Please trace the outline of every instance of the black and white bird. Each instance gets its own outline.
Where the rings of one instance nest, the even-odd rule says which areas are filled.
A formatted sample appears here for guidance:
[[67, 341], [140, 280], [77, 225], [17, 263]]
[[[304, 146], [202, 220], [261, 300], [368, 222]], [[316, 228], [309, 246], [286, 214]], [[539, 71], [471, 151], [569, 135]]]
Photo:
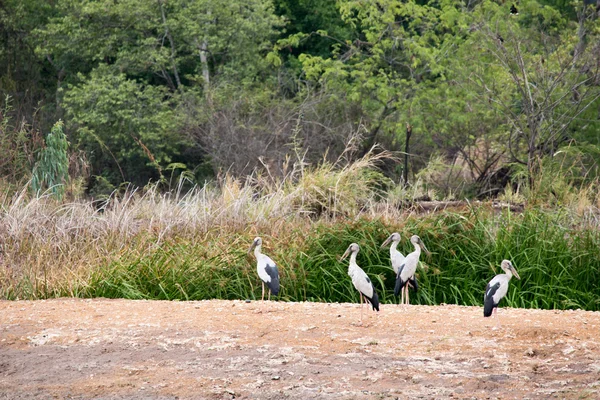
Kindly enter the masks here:
[[407, 284], [410, 282], [416, 292], [418, 289], [418, 285], [415, 276], [416, 269], [418, 265], [422, 248], [429, 256], [431, 254], [418, 235], [413, 235], [410, 240], [416, 249], [405, 257], [404, 264], [400, 266], [396, 278], [394, 293], [397, 296], [404, 287], [406, 298], [406, 304], [409, 304], [409, 293]]
[[260, 237], [256, 237], [253, 242], [248, 252], [249, 254], [253, 249], [257, 262], [257, 271], [262, 283], [262, 296], [261, 300], [264, 301], [265, 287], [265, 283], [268, 287], [269, 291], [268, 301], [272, 292], [273, 295], [278, 295], [280, 288], [280, 281], [277, 267], [274, 261], [269, 257], [261, 252], [262, 240]]
[[[397, 246], [401, 239], [400, 233], [394, 232], [385, 240], [381, 246], [383, 248], [391, 243], [390, 248], [390, 258], [393, 270], [397, 278], [399, 277], [398, 273], [405, 261], [405, 256], [401, 252], [397, 250]], [[405, 304], [404, 295], [405, 291], [403, 288], [401, 295], [401, 304]], [[408, 284], [404, 289], [408, 290]]]
[[513, 15], [518, 15], [518, 11], [515, 5], [516, 4], [512, 4], [510, 8], [510, 14]]
[[484, 298], [484, 317], [490, 317], [493, 311], [496, 316], [498, 303], [506, 296], [508, 290], [509, 282], [513, 275], [518, 279], [520, 279], [520, 277], [513, 265], [509, 260], [502, 260], [501, 267], [505, 273], [496, 275], [486, 286]]
[[372, 305], [373, 310], [379, 311], [379, 302], [377, 293], [371, 281], [365, 272], [357, 265], [356, 260], [357, 255], [360, 249], [357, 243], [352, 243], [345, 252], [340, 260], [344, 260], [350, 253], [350, 260], [348, 270], [348, 274], [351, 278], [353, 285], [359, 292], [361, 300], [361, 325], [362, 323], [362, 307], [363, 301]]

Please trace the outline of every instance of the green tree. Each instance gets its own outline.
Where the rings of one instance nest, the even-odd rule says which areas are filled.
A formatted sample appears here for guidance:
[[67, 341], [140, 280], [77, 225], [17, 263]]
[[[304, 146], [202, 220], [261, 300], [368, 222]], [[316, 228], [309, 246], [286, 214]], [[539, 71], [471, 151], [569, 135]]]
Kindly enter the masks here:
[[69, 143], [63, 131], [63, 122], [59, 120], [54, 125], [51, 132], [46, 136], [46, 147], [40, 151], [38, 161], [34, 167], [32, 174], [31, 185], [32, 189], [37, 193], [47, 189], [51, 191], [56, 198], [62, 199], [65, 192], [65, 186], [69, 178], [68, 173], [69, 163], [67, 153]]
[[599, 43], [600, 23], [591, 10], [579, 2], [579, 21], [570, 20], [554, 8], [531, 1], [521, 5], [518, 15], [502, 16], [502, 6], [492, 2], [485, 2], [478, 8], [476, 28], [470, 39], [463, 45], [468, 53], [481, 55], [472, 60], [468, 77], [481, 100], [503, 114], [508, 131], [507, 139], [511, 160], [526, 166], [530, 185], [534, 185], [538, 166], [543, 157], [553, 155], [559, 148], [575, 139], [583, 139], [590, 124], [580, 124], [580, 117], [599, 104], [600, 94], [600, 51]]
[[271, 64], [264, 59], [283, 20], [274, 14], [272, 2], [265, 0], [235, 1], [181, 0], [165, 0], [145, 1], [135, 0], [111, 1], [58, 0], [56, 8], [58, 15], [36, 31], [38, 40], [37, 53], [65, 77], [59, 86], [58, 97], [63, 97], [69, 126], [75, 128], [78, 143], [90, 154], [94, 174], [104, 173], [114, 183], [123, 180], [144, 184], [147, 179], [160, 178], [162, 170], [172, 161], [197, 164], [204, 162], [187, 125], [206, 109], [212, 109], [214, 100], [242, 96], [246, 89], [264, 85], [273, 77]]
[[338, 3], [343, 20], [359, 31], [359, 39], [336, 45], [336, 51], [333, 57], [326, 58], [304, 54], [299, 57], [307, 77], [334, 92], [343, 99], [360, 105], [368, 131], [364, 138], [364, 151], [368, 150], [374, 143], [393, 140], [400, 132], [404, 132], [406, 123], [414, 126], [415, 135], [422, 148], [431, 147], [433, 142], [422, 134], [422, 124], [414, 102], [420, 91], [430, 86], [444, 82], [447, 72], [445, 60], [463, 39], [468, 28], [464, 3], [450, 0], [439, 2], [426, 2], [390, 0], [374, 2], [343, 0]]
[[161, 179], [162, 171], [185, 144], [185, 140], [177, 134], [177, 121], [167, 88], [142, 84], [128, 78], [123, 74], [115, 74], [113, 69], [105, 65], [101, 65], [88, 76], [80, 75], [81, 84], [69, 86], [64, 97], [64, 104], [71, 126], [76, 130], [77, 144], [90, 154], [93, 174], [104, 173], [112, 182], [128, 181], [143, 185], [150, 179]]

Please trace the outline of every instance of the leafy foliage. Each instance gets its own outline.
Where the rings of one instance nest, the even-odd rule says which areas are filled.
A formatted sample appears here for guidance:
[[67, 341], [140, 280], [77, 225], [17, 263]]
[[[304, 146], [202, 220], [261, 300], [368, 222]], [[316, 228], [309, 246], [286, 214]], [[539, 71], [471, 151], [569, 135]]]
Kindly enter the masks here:
[[[350, 135], [360, 134], [358, 157], [367, 153], [375, 143], [390, 151], [407, 151], [407, 166], [390, 159], [380, 167], [391, 180], [415, 184], [421, 170], [448, 166], [441, 183], [429, 183], [445, 196], [498, 196], [510, 184], [512, 189], [526, 182], [533, 190], [542, 165], [552, 164], [553, 155], [567, 148], [591, 149], [582, 161], [581, 180], [593, 181], [597, 167], [600, 90], [598, 67], [600, 24], [597, 11], [589, 1], [521, 0], [518, 15], [510, 14], [511, 4], [487, 0], [466, 3], [456, 0], [429, 1], [287, 0], [160, 0], [152, 1], [8, 0], [0, 6], [0, 96], [10, 95], [14, 105], [3, 119], [44, 132], [60, 119], [64, 120], [72, 152], [91, 162], [91, 171], [78, 179], [101, 176], [117, 188], [123, 181], [142, 186], [151, 180], [166, 181], [165, 171], [171, 164], [197, 184], [227, 171], [240, 176], [257, 169], [279, 176], [285, 175], [286, 159], [300, 155], [311, 164], [337, 159]], [[14, 134], [3, 142], [15, 156], [20, 142]], [[12, 181], [21, 175], [13, 162], [10, 171], [1, 170]], [[96, 180], [88, 180], [88, 193]]]
[[[176, 134], [176, 127], [172, 126], [174, 113], [169, 103], [170, 99], [166, 90], [161, 87], [144, 85], [129, 79], [123, 74], [114, 74], [110, 66], [102, 65], [91, 72], [89, 79], [79, 76], [84, 83], [71, 86], [65, 96], [64, 105], [73, 126], [76, 130], [79, 145], [94, 156], [91, 161], [95, 171], [101, 171], [111, 166], [110, 170], [121, 173], [121, 176], [108, 176], [114, 181], [134, 181], [140, 183], [161, 177], [163, 168], [167, 166], [184, 143]], [[148, 170], [147, 165], [154, 169], [153, 174]]]
[[63, 121], [57, 121], [51, 131], [46, 138], [46, 147], [41, 150], [39, 156], [38, 161], [34, 167], [31, 180], [31, 187], [37, 193], [43, 190], [48, 189], [56, 198], [60, 199], [64, 196], [65, 190], [65, 185], [69, 179], [68, 172], [69, 163], [67, 155], [68, 142], [63, 131]]

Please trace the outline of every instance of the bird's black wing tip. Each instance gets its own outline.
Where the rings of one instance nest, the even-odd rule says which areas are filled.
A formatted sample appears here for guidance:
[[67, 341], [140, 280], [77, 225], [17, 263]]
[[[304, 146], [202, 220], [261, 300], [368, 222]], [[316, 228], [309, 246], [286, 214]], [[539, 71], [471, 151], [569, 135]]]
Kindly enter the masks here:
[[488, 285], [486, 286], [486, 290], [484, 298], [484, 317], [489, 317], [492, 313], [495, 306], [496, 308], [498, 304], [494, 302], [493, 296], [496, 292], [500, 286], [500, 281], [492, 286]]

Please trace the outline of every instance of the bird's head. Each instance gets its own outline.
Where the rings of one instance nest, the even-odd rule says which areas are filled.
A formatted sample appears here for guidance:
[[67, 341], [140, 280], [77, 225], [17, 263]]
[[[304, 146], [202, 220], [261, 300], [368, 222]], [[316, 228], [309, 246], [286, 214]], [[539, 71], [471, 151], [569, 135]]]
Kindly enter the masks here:
[[252, 252], [256, 247], [260, 247], [262, 244], [262, 240], [260, 237], [256, 237], [253, 242], [251, 246], [248, 251], [248, 253]]
[[401, 238], [399, 233], [395, 232], [394, 232], [385, 240], [381, 246], [381, 248], [382, 248], [394, 242], [399, 243]]
[[355, 243], [352, 243], [341, 257], [340, 261], [344, 260], [349, 254], [354, 253], [358, 253], [359, 249], [359, 245]]
[[421, 239], [418, 235], [413, 235], [410, 240], [413, 245], [417, 245], [421, 247], [429, 257], [431, 255], [431, 253], [426, 247]]
[[501, 264], [501, 267], [508, 275], [509, 273], [513, 275], [518, 279], [520, 279], [520, 277], [514, 266], [512, 265], [511, 261], [507, 260], [503, 260]]

